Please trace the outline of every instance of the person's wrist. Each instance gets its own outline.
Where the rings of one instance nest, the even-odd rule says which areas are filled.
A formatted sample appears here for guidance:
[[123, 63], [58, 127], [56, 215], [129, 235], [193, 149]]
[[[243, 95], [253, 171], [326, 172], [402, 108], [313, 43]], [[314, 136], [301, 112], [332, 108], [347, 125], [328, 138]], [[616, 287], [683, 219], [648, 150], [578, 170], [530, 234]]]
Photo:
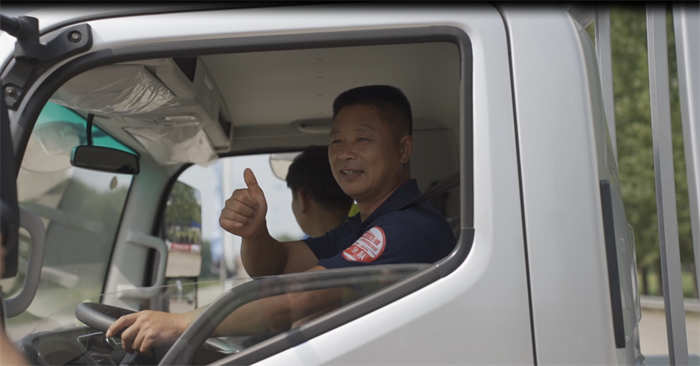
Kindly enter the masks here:
[[182, 334], [191, 324], [194, 320], [198, 314], [195, 310], [190, 312], [181, 314], [176, 314], [180, 316], [179, 317], [178, 326], [179, 334]]
[[267, 228], [266, 219], [265, 221], [264, 219], [259, 228], [248, 237], [245, 239], [247, 239], [254, 243], [258, 243], [266, 240], [266, 239], [271, 237]]

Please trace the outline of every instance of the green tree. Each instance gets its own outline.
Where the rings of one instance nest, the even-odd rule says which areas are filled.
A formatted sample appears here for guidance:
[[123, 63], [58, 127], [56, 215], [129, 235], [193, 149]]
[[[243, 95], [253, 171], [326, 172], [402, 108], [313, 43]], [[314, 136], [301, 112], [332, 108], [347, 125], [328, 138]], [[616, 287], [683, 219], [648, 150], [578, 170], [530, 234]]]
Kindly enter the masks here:
[[[659, 257], [659, 247], [650, 106], [645, 5], [640, 5], [611, 6], [611, 37], [618, 158], [621, 185], [628, 221], [634, 226], [638, 267], [644, 274], [648, 268], [654, 268], [658, 273]], [[682, 263], [688, 265], [693, 263], [687, 180], [686, 175], [679, 99], [674, 36], [671, 14], [667, 17], [668, 29], [668, 44], [672, 121], [672, 133], [679, 233]]]
[[173, 225], [188, 226], [193, 222], [201, 225], [201, 207], [199, 201], [199, 193], [193, 188], [179, 181], [174, 184], [167, 202], [166, 226]]

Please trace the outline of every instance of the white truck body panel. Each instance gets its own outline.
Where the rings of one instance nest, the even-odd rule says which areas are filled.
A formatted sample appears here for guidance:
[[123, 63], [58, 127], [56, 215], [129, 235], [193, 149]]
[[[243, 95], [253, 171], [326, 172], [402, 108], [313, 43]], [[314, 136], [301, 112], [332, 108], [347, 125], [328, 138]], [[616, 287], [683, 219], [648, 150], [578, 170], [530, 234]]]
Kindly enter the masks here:
[[518, 124], [525, 216], [533, 302], [533, 312], [538, 362], [542, 364], [586, 363], [595, 364], [616, 364], [601, 212], [598, 167], [595, 154], [596, 140], [593, 120], [601, 110], [592, 111], [584, 56], [574, 21], [566, 17], [566, 12], [541, 9], [526, 10], [504, 11], [509, 26], [513, 59], [516, 112]]

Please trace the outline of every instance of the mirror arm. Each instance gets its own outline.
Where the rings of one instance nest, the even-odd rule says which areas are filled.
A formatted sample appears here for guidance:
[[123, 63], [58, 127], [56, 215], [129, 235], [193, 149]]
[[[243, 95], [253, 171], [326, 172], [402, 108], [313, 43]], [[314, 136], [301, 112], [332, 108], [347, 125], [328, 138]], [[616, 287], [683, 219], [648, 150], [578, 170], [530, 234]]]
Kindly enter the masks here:
[[87, 140], [87, 145], [89, 146], [93, 146], [92, 131], [93, 123], [95, 115], [91, 113], [89, 113], [87, 117], [87, 128], [86, 132]]
[[2, 76], [2, 91], [7, 107], [12, 110], [17, 110], [23, 99], [38, 78], [53, 66], [71, 57], [87, 51], [92, 47], [92, 33], [89, 24], [80, 24], [58, 30], [47, 34], [46, 43], [41, 43], [38, 19], [26, 16], [15, 18], [2, 18], [9, 21], [1, 27], [9, 33], [15, 32], [16, 41], [13, 55], [15, 62], [9, 63]]

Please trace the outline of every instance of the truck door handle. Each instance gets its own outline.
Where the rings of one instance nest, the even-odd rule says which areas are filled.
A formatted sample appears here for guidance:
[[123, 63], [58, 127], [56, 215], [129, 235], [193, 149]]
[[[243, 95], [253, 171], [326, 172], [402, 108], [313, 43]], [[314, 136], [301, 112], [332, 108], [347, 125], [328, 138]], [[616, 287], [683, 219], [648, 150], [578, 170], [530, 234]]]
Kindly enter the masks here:
[[156, 280], [153, 286], [143, 287], [138, 287], [128, 284], [117, 285], [117, 297], [121, 299], [140, 299], [149, 298], [157, 294], [165, 282], [165, 274], [168, 255], [167, 247], [165, 242], [162, 238], [137, 232], [130, 231], [127, 238], [128, 243], [154, 249], [159, 253], [159, 257]]

